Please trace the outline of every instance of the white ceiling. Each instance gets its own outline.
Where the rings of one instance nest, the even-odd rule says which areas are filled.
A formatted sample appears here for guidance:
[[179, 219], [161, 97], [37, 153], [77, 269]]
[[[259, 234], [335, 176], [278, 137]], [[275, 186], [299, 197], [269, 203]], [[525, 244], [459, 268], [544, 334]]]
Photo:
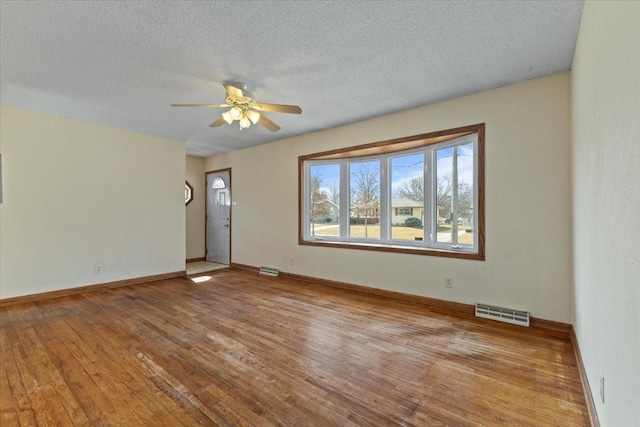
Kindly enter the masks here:
[[[187, 142], [187, 154], [202, 157], [347, 124], [570, 69], [583, 5], [580, 1], [184, 1], [0, 1], [0, 103]], [[240, 131], [236, 123], [218, 128], [207, 127], [223, 111], [218, 109], [169, 107], [170, 103], [224, 103], [225, 94], [221, 83], [246, 82], [257, 101], [301, 105], [302, 115], [267, 113], [283, 129], [274, 134], [259, 126]]]

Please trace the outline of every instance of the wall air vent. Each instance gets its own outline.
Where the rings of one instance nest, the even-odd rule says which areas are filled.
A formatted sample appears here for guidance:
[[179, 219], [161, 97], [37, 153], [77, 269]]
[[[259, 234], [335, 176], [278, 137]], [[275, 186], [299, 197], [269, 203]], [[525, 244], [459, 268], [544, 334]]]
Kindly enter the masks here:
[[530, 326], [530, 316], [528, 312], [505, 308], [498, 307], [477, 303], [475, 307], [475, 316], [515, 324], [528, 327]]
[[279, 275], [279, 270], [280, 269], [272, 267], [262, 266], [261, 265], [259, 273], [265, 275], [276, 277]]

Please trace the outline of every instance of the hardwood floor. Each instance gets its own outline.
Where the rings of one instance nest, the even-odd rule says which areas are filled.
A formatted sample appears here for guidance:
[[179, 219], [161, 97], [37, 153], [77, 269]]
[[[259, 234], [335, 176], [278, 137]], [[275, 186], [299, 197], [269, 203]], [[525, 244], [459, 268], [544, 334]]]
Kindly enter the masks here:
[[1, 308], [0, 423], [4, 426], [61, 426], [106, 425], [193, 426], [197, 425], [378, 426], [404, 425], [427, 426], [585, 426], [589, 423], [570, 340], [540, 331], [462, 316], [454, 316], [412, 303], [227, 269], [210, 273], [211, 280], [198, 283], [182, 278]]

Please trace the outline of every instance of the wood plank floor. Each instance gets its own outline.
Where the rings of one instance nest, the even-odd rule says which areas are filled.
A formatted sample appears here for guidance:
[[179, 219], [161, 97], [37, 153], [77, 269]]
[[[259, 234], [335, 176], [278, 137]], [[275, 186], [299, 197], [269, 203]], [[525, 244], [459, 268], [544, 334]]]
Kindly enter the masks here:
[[418, 304], [232, 270], [208, 273], [212, 279], [198, 283], [182, 278], [1, 308], [0, 423], [4, 426], [77, 426], [88, 425], [139, 426], [251, 425], [322, 426], [587, 426], [588, 419], [572, 348], [568, 339], [530, 329], [467, 317], [440, 313]]

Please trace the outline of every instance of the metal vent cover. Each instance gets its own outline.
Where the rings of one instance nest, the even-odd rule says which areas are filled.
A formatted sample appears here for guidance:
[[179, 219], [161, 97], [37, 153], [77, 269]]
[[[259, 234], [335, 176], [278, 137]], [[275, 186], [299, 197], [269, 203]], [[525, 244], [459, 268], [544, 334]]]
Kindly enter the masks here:
[[262, 266], [261, 265], [259, 273], [265, 275], [276, 277], [279, 276], [279, 270], [280, 269], [272, 267]]
[[485, 304], [477, 303], [475, 307], [475, 316], [509, 323], [529, 327], [530, 325], [530, 316], [529, 312], [512, 309], [493, 306]]

